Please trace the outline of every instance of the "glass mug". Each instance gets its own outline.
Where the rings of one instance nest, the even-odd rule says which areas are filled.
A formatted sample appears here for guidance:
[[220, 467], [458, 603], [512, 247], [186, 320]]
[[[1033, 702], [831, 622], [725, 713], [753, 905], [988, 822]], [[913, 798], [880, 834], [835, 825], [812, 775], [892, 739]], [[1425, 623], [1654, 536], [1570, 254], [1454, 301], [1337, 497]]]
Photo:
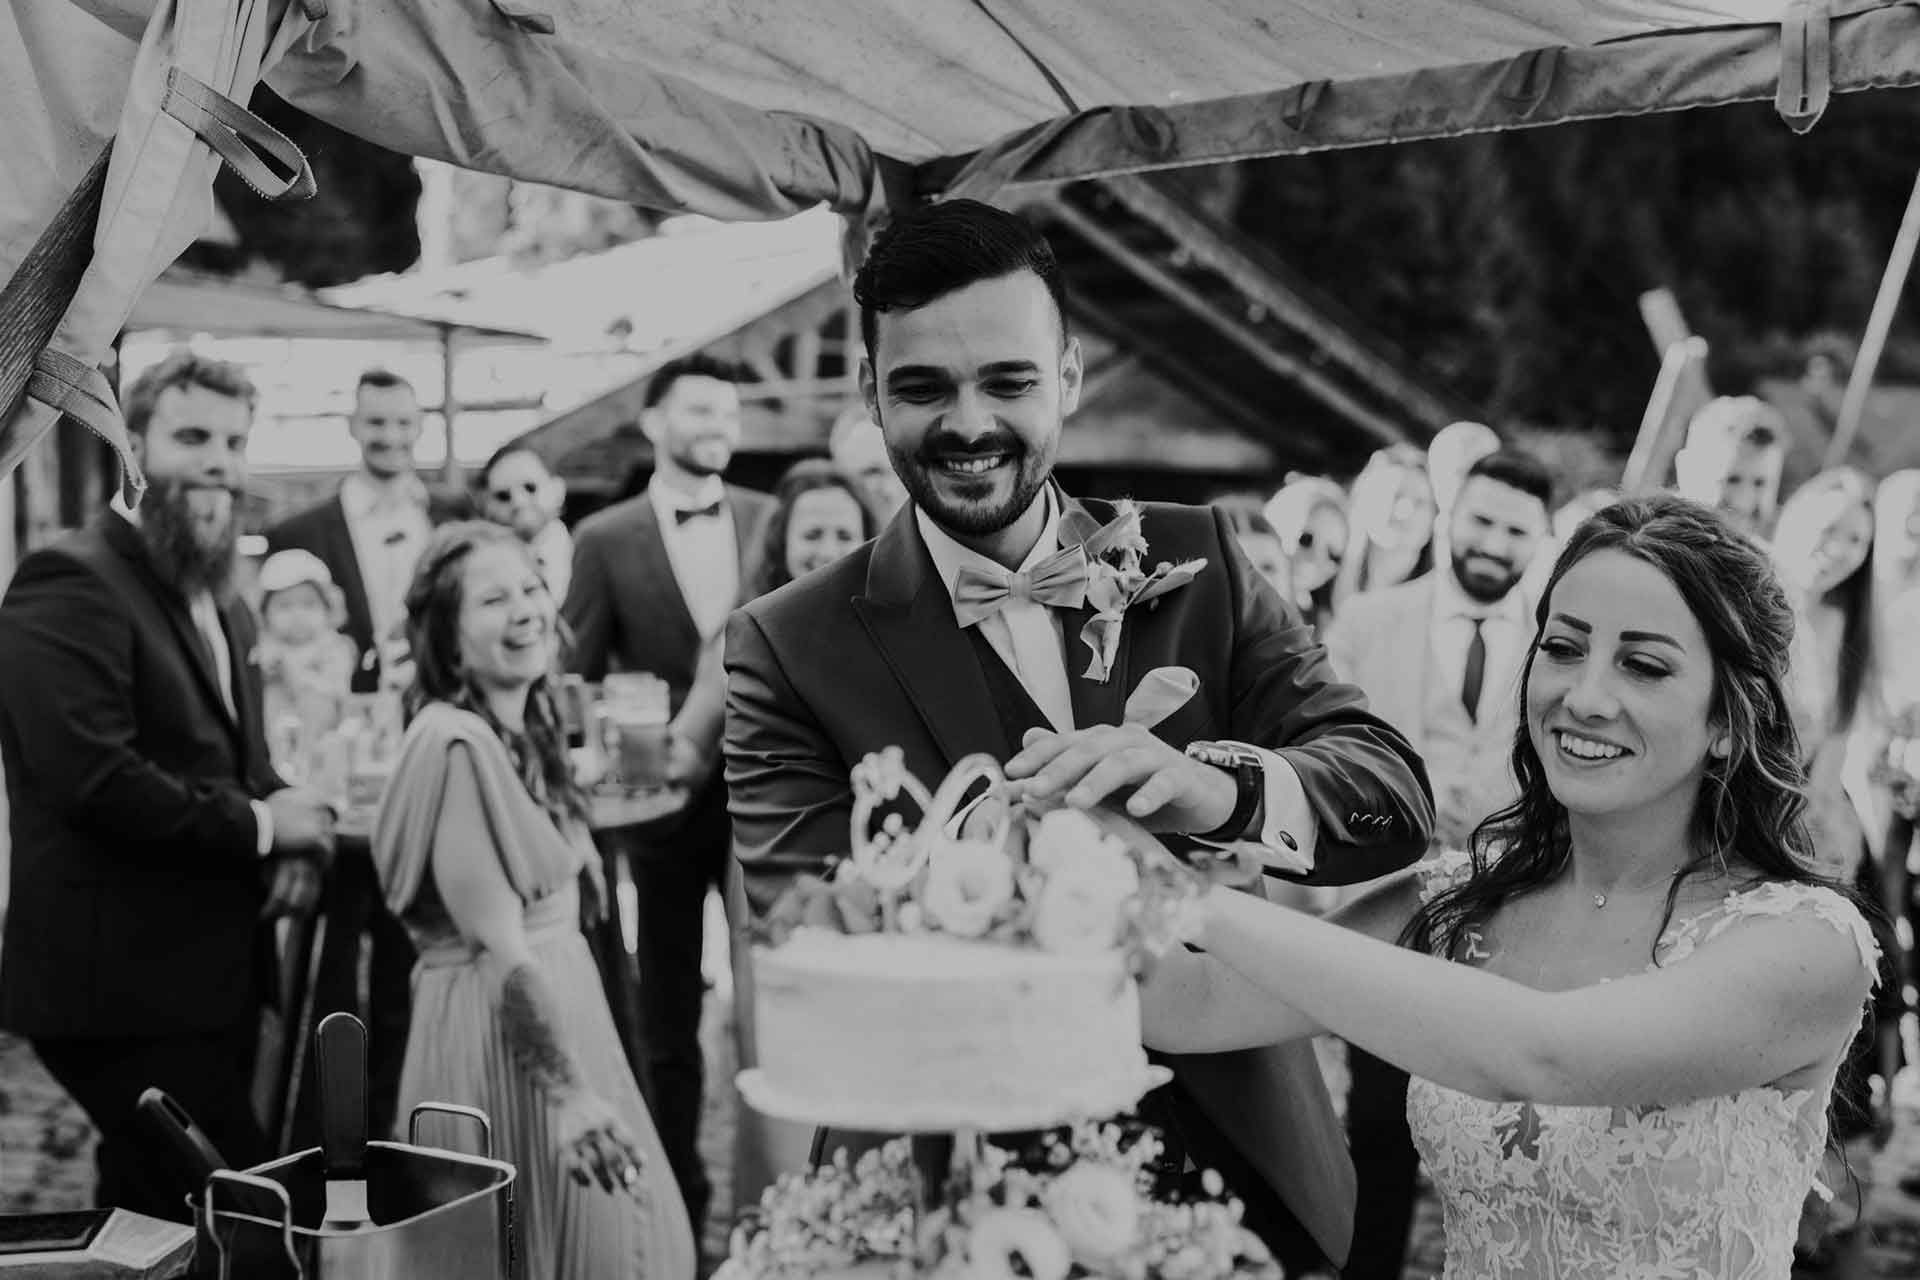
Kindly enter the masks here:
[[654, 791], [666, 788], [671, 736], [670, 692], [665, 681], [645, 673], [610, 673], [603, 684], [603, 700], [599, 710], [600, 740], [614, 780], [628, 792]]

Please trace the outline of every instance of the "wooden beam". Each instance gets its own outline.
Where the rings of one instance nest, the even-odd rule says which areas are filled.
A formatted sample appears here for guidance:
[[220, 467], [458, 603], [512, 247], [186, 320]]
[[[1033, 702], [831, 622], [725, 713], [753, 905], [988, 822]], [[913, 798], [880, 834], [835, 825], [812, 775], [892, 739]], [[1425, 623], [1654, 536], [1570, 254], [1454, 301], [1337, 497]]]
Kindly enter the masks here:
[[1481, 412], [1461, 398], [1431, 388], [1408, 372], [1406, 360], [1377, 339], [1362, 335], [1360, 322], [1289, 269], [1269, 250], [1229, 225], [1197, 209], [1162, 185], [1136, 173], [1103, 178], [1099, 184], [1139, 217], [1153, 224], [1276, 320], [1299, 333], [1386, 398], [1397, 402], [1411, 417], [1436, 429], [1458, 419], [1479, 417]]
[[1098, 331], [1133, 354], [1141, 363], [1229, 425], [1273, 451], [1283, 464], [1307, 467], [1323, 464], [1329, 455], [1323, 437], [1318, 433], [1284, 432], [1270, 411], [1244, 398], [1213, 379], [1194, 377], [1165, 351], [1165, 347], [1136, 324], [1089, 301], [1083, 293], [1070, 298], [1069, 308], [1078, 322]]
[[1909, 275], [1916, 247], [1920, 242], [1920, 174], [1916, 178], [1883, 277], [1846, 389], [1835, 430], [1823, 463], [1830, 468], [1842, 465], [1852, 450], [1883, 349]]
[[1078, 236], [1193, 315], [1197, 319], [1246, 352], [1272, 374], [1292, 381], [1385, 445], [1408, 440], [1403, 426], [1363, 403], [1325, 376], [1294, 356], [1275, 349], [1169, 271], [1133, 250], [1094, 218], [1060, 199], [1048, 198], [1041, 202], [1047, 214], [1066, 224]]

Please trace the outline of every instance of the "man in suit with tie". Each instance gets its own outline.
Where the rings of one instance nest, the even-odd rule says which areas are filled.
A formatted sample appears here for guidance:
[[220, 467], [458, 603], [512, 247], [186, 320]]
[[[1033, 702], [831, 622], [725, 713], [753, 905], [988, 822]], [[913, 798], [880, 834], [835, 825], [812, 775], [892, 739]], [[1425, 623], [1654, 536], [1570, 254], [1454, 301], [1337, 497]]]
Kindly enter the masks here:
[[712, 357], [695, 355], [664, 365], [644, 393], [641, 426], [653, 448], [654, 471], [644, 491], [583, 521], [576, 530], [574, 568], [563, 614], [573, 635], [569, 667], [591, 682], [613, 670], [652, 673], [667, 682], [674, 716], [669, 778], [690, 791], [682, 812], [625, 840], [639, 905], [639, 1075], [693, 1221], [703, 1221], [711, 1190], [696, 1145], [704, 1069], [698, 1033], [704, 983], [701, 966], [707, 893], [722, 884], [730, 845], [725, 789], [715, 762], [712, 737], [685, 724], [688, 696], [704, 666], [709, 681], [720, 678], [715, 655], [726, 620], [753, 576], [751, 561], [771, 499], [722, 480], [741, 436], [737, 371]]
[[[742, 609], [728, 628], [725, 754], [737, 850], [757, 906], [764, 910], [796, 873], [816, 873], [848, 847], [849, 771], [866, 753], [898, 745], [909, 769], [932, 785], [966, 754], [989, 751], [1029, 788], [1081, 805], [1113, 802], [1164, 834], [1254, 843], [1273, 869], [1320, 884], [1370, 879], [1406, 864], [1424, 848], [1432, 812], [1423, 771], [1404, 739], [1369, 713], [1358, 690], [1335, 683], [1310, 628], [1249, 565], [1221, 515], [1205, 508], [1144, 506], [1145, 563], [1207, 561], [1191, 583], [1125, 613], [1116, 642], [1096, 653], [1082, 641], [1097, 613], [1087, 600], [1085, 538], [1116, 515], [1112, 505], [1075, 501], [1050, 480], [1062, 428], [1082, 385], [1080, 347], [1066, 332], [1061, 274], [1046, 240], [1014, 214], [959, 199], [904, 215], [878, 238], [855, 283], [866, 349], [860, 385], [912, 501], [873, 544]], [[1174, 1059], [1175, 1082], [1144, 1106], [1195, 1166], [1217, 1168], [1248, 1206], [1247, 1218], [1292, 1270], [1346, 1254], [1351, 1227], [1351, 1169], [1309, 1045]], [[1198, 691], [1149, 730], [1119, 724], [1128, 694], [1147, 671], [1177, 665], [1198, 675]]]
[[[1518, 677], [1537, 627], [1522, 582], [1549, 526], [1550, 475], [1540, 462], [1522, 450], [1502, 449], [1481, 457], [1468, 468], [1447, 518], [1447, 564], [1409, 582], [1356, 596], [1344, 605], [1326, 634], [1327, 651], [1337, 673], [1365, 690], [1372, 708], [1411, 739], [1426, 762], [1436, 801], [1435, 841], [1444, 848], [1463, 848], [1477, 824], [1518, 796], [1509, 760], [1520, 725]], [[1349, 1135], [1360, 1187], [1356, 1246], [1346, 1274], [1365, 1280], [1399, 1280], [1411, 1221], [1418, 1164], [1405, 1117], [1407, 1074], [1350, 1045]]]
[[[423, 425], [414, 387], [398, 374], [376, 368], [360, 374], [347, 427], [361, 454], [361, 465], [332, 496], [287, 517], [266, 530], [269, 554], [296, 548], [315, 554], [328, 568], [346, 601], [346, 632], [360, 652], [351, 690], [358, 694], [403, 687], [408, 677], [404, 635], [404, 598], [433, 527], [465, 515], [464, 504], [432, 495], [415, 471], [415, 451]], [[369, 1124], [374, 1133], [391, 1132], [409, 1021], [413, 948], [402, 925], [386, 910], [365, 844], [355, 841], [343, 851], [322, 903], [328, 929], [315, 982], [315, 1015], [349, 1010], [368, 1024]], [[300, 1086], [295, 1141], [318, 1140], [311, 1079]]]
[[231, 586], [254, 391], [237, 368], [182, 352], [145, 372], [127, 394], [126, 425], [152, 490], [136, 511], [121, 505], [21, 563], [0, 606], [0, 737], [12, 816], [11, 908], [0, 958], [0, 1025], [28, 1039], [51, 1074], [85, 1110], [99, 1132], [97, 1202], [182, 1221], [187, 1215], [164, 1151], [135, 1121], [141, 1091], [157, 1085], [180, 1101], [234, 1166], [255, 1164], [272, 1154], [249, 1108], [261, 1003], [272, 989], [270, 916], [312, 909], [332, 843], [330, 814], [320, 796], [283, 786], [267, 758], [252, 617]]

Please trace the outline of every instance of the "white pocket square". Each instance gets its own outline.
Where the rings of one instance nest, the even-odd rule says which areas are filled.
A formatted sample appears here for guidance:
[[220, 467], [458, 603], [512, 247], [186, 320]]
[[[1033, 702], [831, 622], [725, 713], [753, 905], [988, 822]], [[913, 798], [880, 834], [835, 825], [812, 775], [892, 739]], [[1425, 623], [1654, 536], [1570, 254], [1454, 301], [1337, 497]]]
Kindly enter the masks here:
[[1191, 699], [1198, 690], [1200, 682], [1196, 672], [1184, 667], [1172, 666], [1156, 668], [1146, 674], [1127, 698], [1123, 715], [1124, 723], [1152, 729]]

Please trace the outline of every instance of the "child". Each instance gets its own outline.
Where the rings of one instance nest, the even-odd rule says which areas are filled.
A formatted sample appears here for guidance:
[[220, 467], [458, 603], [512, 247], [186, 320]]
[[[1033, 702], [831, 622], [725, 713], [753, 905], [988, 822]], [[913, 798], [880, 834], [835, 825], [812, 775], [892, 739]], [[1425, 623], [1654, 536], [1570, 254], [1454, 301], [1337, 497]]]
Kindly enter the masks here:
[[277, 740], [289, 718], [299, 722], [309, 735], [327, 731], [338, 714], [341, 698], [349, 692], [357, 658], [356, 646], [340, 629], [345, 617], [344, 598], [323, 561], [310, 552], [295, 549], [278, 552], [266, 560], [259, 575], [263, 629], [256, 653], [263, 684], [264, 722], [271, 738]]

